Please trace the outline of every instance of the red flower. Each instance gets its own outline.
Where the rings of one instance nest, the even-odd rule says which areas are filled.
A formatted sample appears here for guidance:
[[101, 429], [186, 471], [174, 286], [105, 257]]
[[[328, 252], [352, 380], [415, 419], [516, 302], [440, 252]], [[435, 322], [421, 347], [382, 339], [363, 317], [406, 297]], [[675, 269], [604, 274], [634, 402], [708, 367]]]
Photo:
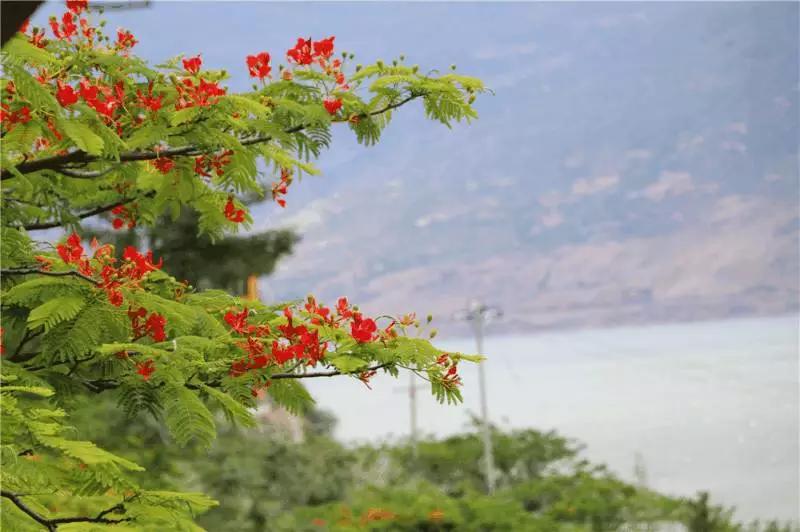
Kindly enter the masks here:
[[250, 76], [262, 79], [269, 76], [271, 71], [271, 68], [269, 64], [270, 60], [270, 55], [266, 52], [262, 52], [256, 55], [251, 55], [247, 56], [246, 60]]
[[141, 106], [153, 112], [157, 111], [161, 108], [162, 104], [163, 96], [153, 97], [152, 90], [153, 92], [153, 84], [152, 81], [149, 85], [147, 95], [144, 95], [141, 91], [137, 89], [137, 97]]
[[77, 15], [88, 8], [88, 0], [66, 0], [66, 5], [67, 9]]
[[44, 30], [40, 31], [36, 28], [34, 28], [29, 42], [35, 46], [39, 48], [43, 48], [47, 45], [47, 40], [43, 38], [45, 35]]
[[129, 49], [135, 46], [138, 42], [130, 31], [121, 28], [117, 30], [117, 38], [116, 47], [119, 49]]
[[164, 329], [167, 320], [161, 315], [154, 312], [148, 318], [145, 324], [145, 328], [156, 342], [162, 342], [167, 338]]
[[79, 91], [81, 96], [85, 101], [89, 102], [97, 99], [99, 91], [99, 87], [90, 83], [86, 78], [85, 78], [80, 81], [79, 86]]
[[148, 360], [144, 362], [140, 362], [136, 364], [137, 373], [143, 377], [143, 380], [148, 381], [151, 376], [154, 372], [156, 368], [152, 359], [148, 359]]
[[[124, 87], [121, 82], [116, 84], [113, 90], [109, 87], [100, 85], [93, 85], [84, 77], [79, 84], [79, 93], [89, 106], [108, 119], [112, 119], [114, 112], [121, 104], [124, 98]], [[101, 94], [105, 100], [101, 101], [99, 98]]]
[[337, 312], [341, 318], [348, 318], [353, 317], [354, 314], [349, 305], [348, 301], [346, 297], [341, 297], [337, 302]]
[[79, 98], [79, 96], [72, 86], [63, 83], [62, 81], [58, 80], [57, 85], [56, 97], [59, 103], [63, 107], [67, 107], [77, 102]]
[[192, 74], [197, 74], [199, 71], [202, 64], [202, 60], [200, 55], [188, 58], [182, 60], [183, 66], [186, 71]]
[[40, 255], [38, 255], [33, 258], [41, 265], [40, 268], [43, 271], [50, 271], [53, 263], [52, 259]]
[[195, 158], [195, 166], [194, 170], [196, 174], [207, 177], [210, 177], [210, 173], [206, 170], [207, 167], [206, 162], [206, 158], [203, 154]]
[[332, 115], [335, 115], [342, 106], [342, 102], [340, 99], [332, 97], [327, 97], [323, 100], [323, 104], [327, 112]]
[[123, 301], [123, 296], [121, 292], [113, 289], [110, 289], [106, 291], [109, 302], [113, 305], [118, 307], [122, 305]]
[[25, 34], [27, 31], [29, 27], [30, 21], [29, 17], [23, 21], [23, 22], [21, 26], [19, 27], [18, 32]]
[[57, 245], [57, 252], [64, 262], [68, 264], [73, 263], [78, 263], [83, 255], [84, 249], [81, 244], [81, 239], [74, 231], [68, 238], [65, 244], [61, 244]]
[[305, 307], [306, 311], [315, 316], [310, 319], [313, 324], [327, 323], [332, 324], [333, 322], [333, 318], [330, 312], [330, 309], [322, 305], [318, 305], [315, 298], [309, 295]]
[[171, 171], [175, 164], [173, 160], [169, 158], [165, 157], [160, 157], [152, 161], [153, 166], [157, 169], [163, 174], [167, 174]]
[[120, 229], [127, 223], [128, 228], [131, 229], [136, 226], [136, 221], [134, 213], [131, 209], [129, 209], [122, 205], [119, 205], [113, 208], [111, 212], [116, 217], [112, 220], [112, 224], [115, 229]]
[[89, 26], [88, 20], [84, 18], [80, 18], [80, 24], [81, 30], [83, 34], [87, 39], [91, 41], [95, 33], [95, 28]]
[[56, 139], [60, 141], [63, 137], [60, 133], [56, 128], [54, 122], [52, 118], [49, 118], [46, 125], [50, 131], [55, 137]]
[[182, 80], [182, 84], [177, 86], [179, 97], [176, 106], [178, 110], [191, 107], [195, 105], [203, 107], [217, 103], [217, 97], [226, 94], [226, 89], [219, 87], [217, 82], [206, 82], [202, 77], [199, 81], [199, 85], [195, 85], [192, 79], [186, 78]]
[[321, 57], [325, 59], [329, 58], [333, 54], [334, 48], [333, 40], [334, 42], [335, 37], [333, 36], [313, 43], [313, 53], [316, 58]]
[[247, 320], [249, 313], [248, 309], [246, 307], [238, 314], [231, 311], [227, 312], [224, 319], [231, 327], [235, 331], [241, 334], [245, 334], [247, 331]]
[[232, 364], [229, 372], [231, 376], [236, 377], [242, 375], [246, 373], [248, 369], [248, 363], [244, 360], [240, 360], [242, 361], [237, 361]]
[[353, 320], [351, 324], [351, 335], [357, 342], [362, 343], [371, 342], [374, 338], [374, 334], [377, 329], [375, 322], [369, 318], [363, 319], [360, 313], [353, 313]]
[[[30, 111], [25, 107], [16, 111], [10, 111], [8, 104], [2, 104], [0, 107], [0, 122], [9, 126], [19, 122], [26, 122], [30, 120]], [[26, 109], [24, 116], [21, 113], [22, 109]]]
[[312, 49], [312, 43], [310, 39], [299, 38], [294, 48], [288, 50], [286, 54], [289, 61], [301, 65], [309, 65], [313, 62]]
[[199, 91], [203, 94], [208, 97], [213, 96], [221, 96], [226, 94], [226, 89], [222, 88], [218, 86], [217, 82], [207, 82], [201, 77], [199, 87]]
[[224, 214], [227, 219], [232, 222], [237, 223], [242, 223], [245, 219], [245, 211], [241, 209], [236, 209], [232, 198], [229, 197], [224, 209]]
[[281, 346], [277, 341], [273, 341], [272, 350], [272, 355], [278, 364], [282, 364], [290, 360], [301, 358], [303, 353], [303, 345], [297, 345]]
[[49, 21], [52, 30], [56, 38], [70, 40], [72, 36], [77, 35], [77, 26], [74, 22], [74, 16], [72, 12], [68, 11], [63, 14], [61, 24], [60, 26], [56, 17], [51, 17]]
[[133, 246], [127, 246], [124, 251], [123, 256], [123, 260], [129, 262], [125, 272], [131, 279], [140, 279], [150, 272], [161, 268], [163, 264], [163, 258], [157, 263], [154, 262], [153, 251], [148, 251], [144, 256]]

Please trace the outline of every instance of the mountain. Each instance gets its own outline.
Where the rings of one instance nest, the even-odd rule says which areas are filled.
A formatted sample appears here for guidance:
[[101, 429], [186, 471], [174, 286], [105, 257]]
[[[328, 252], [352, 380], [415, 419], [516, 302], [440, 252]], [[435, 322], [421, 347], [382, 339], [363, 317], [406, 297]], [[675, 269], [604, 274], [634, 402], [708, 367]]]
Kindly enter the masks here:
[[[458, 70], [483, 77], [494, 93], [479, 99], [480, 120], [448, 130], [424, 120], [419, 110], [398, 113], [379, 147], [358, 147], [344, 131], [337, 135], [334, 149], [319, 165], [326, 177], [302, 181], [289, 197], [290, 207], [277, 214], [273, 205], [262, 210], [262, 224], [294, 226], [304, 238], [296, 251], [262, 287], [274, 298], [302, 297], [310, 291], [329, 301], [345, 293], [370, 311], [432, 311], [447, 328], [451, 314], [473, 296], [504, 308], [506, 316], [499, 328], [520, 330], [785, 313], [798, 310], [798, 3], [539, 4], [392, 6], [393, 25], [369, 26], [371, 31], [399, 41], [408, 19], [422, 20], [414, 53], [459, 59]], [[382, 6], [368, 6], [368, 14], [389, 9]]]
[[[456, 63], [457, 71], [481, 77], [494, 92], [478, 98], [479, 121], [449, 129], [425, 120], [419, 106], [398, 111], [377, 147], [358, 146], [347, 130], [337, 131], [332, 149], [318, 163], [324, 177], [307, 178], [292, 187], [286, 210], [269, 203], [256, 209], [257, 228], [292, 226], [299, 230], [303, 240], [274, 276], [262, 281], [262, 293], [273, 299], [304, 297], [309, 291], [328, 301], [345, 294], [371, 312], [432, 312], [442, 328], [456, 327], [449, 317], [472, 297], [503, 307], [506, 317], [494, 327], [513, 331], [789, 313], [798, 311], [798, 199], [798, 2], [368, 3], [248, 3], [246, 11], [231, 3], [171, 3], [109, 13], [111, 27], [122, 24], [142, 39], [136, 51], [154, 62], [182, 53], [203, 53], [204, 66], [230, 69], [232, 90], [249, 87], [244, 56], [267, 49], [277, 65], [298, 36], [336, 36], [337, 50], [353, 51], [361, 63], [400, 56], [425, 71]], [[45, 4], [34, 23], [46, 24], [50, 4]]]

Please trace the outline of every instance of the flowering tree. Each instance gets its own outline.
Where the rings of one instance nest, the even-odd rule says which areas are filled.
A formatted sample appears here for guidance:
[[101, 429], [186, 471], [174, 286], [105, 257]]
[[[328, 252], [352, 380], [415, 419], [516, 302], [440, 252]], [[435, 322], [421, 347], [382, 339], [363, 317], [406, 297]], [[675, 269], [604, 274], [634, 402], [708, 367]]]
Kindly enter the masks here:
[[[86, 1], [67, 0], [67, 10], [46, 29], [24, 26], [3, 48], [2, 121], [2, 326], [4, 351], [0, 389], [2, 411], [2, 525], [9, 530], [70, 529], [90, 530], [112, 525], [151, 530], [196, 529], [192, 517], [215, 503], [201, 494], [142, 489], [138, 465], [81, 440], [67, 425], [71, 400], [87, 394], [114, 394], [125, 414], [148, 411], [162, 421], [176, 442], [209, 444], [215, 437], [215, 409], [244, 425], [252, 423], [249, 409], [263, 393], [291, 409], [311, 401], [300, 379], [345, 375], [367, 382], [379, 371], [395, 375], [404, 367], [428, 378], [433, 394], [441, 401], [460, 401], [458, 363], [477, 358], [441, 352], [420, 336], [420, 325], [414, 316], [370, 318], [344, 298], [329, 307], [313, 299], [272, 306], [240, 299], [221, 291], [200, 291], [168, 275], [169, 265], [134, 247], [122, 249], [80, 238], [82, 221], [101, 215], [110, 218], [114, 228], [151, 225], [165, 213], [177, 218], [185, 208], [198, 215], [199, 231], [214, 237], [248, 227], [252, 219], [240, 196], [266, 193], [281, 207], [294, 180], [317, 171], [311, 163], [330, 142], [332, 126], [348, 126], [363, 145], [377, 142], [393, 111], [418, 99], [429, 117], [446, 125], [476, 117], [471, 103], [483, 89], [479, 80], [453, 73], [432, 76], [399, 61], [352, 66], [353, 55], [335, 55], [334, 37], [317, 40], [300, 38], [286, 53], [287, 66], [274, 69], [268, 52], [250, 54], [241, 65], [257, 83], [251, 92], [233, 94], [223, 85], [228, 73], [203, 69], [202, 56], [180, 57], [154, 67], [134, 55], [137, 37], [122, 28], [109, 37], [93, 20]], [[33, 240], [31, 231], [64, 227], [67, 237], [55, 246]]]

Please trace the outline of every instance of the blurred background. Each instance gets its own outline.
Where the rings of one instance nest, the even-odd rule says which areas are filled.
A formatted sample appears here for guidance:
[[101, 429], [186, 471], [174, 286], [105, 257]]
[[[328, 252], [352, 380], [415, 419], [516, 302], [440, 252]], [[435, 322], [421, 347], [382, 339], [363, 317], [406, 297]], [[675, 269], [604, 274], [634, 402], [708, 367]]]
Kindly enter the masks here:
[[[284, 529], [300, 529], [312, 520], [359, 522], [359, 512], [434, 500], [424, 512], [431, 527], [460, 514], [452, 529], [469, 529], [466, 523], [497, 523], [517, 511], [553, 520], [532, 525], [524, 515], [501, 530], [615, 530], [632, 523], [682, 523], [691, 530], [733, 530], [735, 519], [800, 520], [798, 354], [799, 196], [798, 165], [798, 6], [797, 2], [529, 3], [317, 3], [153, 2], [107, 12], [111, 27], [124, 26], [138, 37], [137, 53], [154, 62], [183, 53], [201, 53], [208, 68], [230, 68], [232, 90], [248, 89], [244, 56], [266, 49], [277, 64], [299, 36], [336, 37], [337, 49], [356, 53], [356, 61], [390, 60], [401, 55], [424, 70], [454, 64], [459, 72], [480, 77], [494, 93], [478, 99], [479, 121], [448, 130], [425, 120], [421, 109], [402, 109], [377, 146], [365, 148], [342, 130], [317, 165], [324, 175], [294, 184], [284, 210], [270, 202], [254, 205], [254, 240], [234, 242], [237, 258], [223, 276], [209, 271], [210, 247], [171, 273], [208, 286], [239, 287], [249, 273], [259, 274], [260, 297], [271, 302], [314, 295], [326, 302], [345, 294], [369, 313], [432, 313], [442, 348], [475, 353], [474, 333], [462, 310], [476, 300], [503, 312], [483, 325], [488, 419], [494, 428], [498, 491], [493, 498], [465, 500], [463, 494], [485, 492], [477, 420], [481, 415], [477, 369], [463, 367], [465, 402], [457, 407], [437, 405], [417, 380], [375, 379], [370, 392], [358, 380], [316, 380], [307, 386], [321, 409], [299, 416], [264, 408], [262, 433], [229, 435], [212, 465], [185, 465], [164, 474], [241, 502], [249, 492], [252, 502], [208, 515], [210, 530], [267, 530], [294, 511]], [[178, 264], [176, 241], [194, 238], [189, 225], [144, 235], [170, 264]], [[252, 460], [292, 461], [294, 469], [268, 471], [269, 484], [242, 476], [254, 467], [230, 449], [256, 449]], [[41, 25], [59, 8], [46, 4], [33, 19]], [[733, 519], [712, 506], [736, 507]], [[315, 495], [292, 495], [314, 484]], [[696, 492], [711, 492], [711, 504]]]

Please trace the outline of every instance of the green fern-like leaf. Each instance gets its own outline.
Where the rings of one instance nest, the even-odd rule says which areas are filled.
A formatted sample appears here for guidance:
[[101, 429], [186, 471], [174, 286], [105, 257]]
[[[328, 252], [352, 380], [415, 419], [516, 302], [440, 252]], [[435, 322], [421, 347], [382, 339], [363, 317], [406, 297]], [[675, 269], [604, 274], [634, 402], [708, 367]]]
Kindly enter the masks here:
[[27, 323], [30, 330], [34, 330], [44, 326], [44, 331], [48, 331], [57, 324], [75, 317], [81, 309], [85, 306], [86, 302], [83, 298], [72, 296], [62, 296], [50, 300], [38, 306], [31, 311], [28, 317]]
[[194, 439], [203, 446], [208, 447], [216, 436], [216, 429], [211, 412], [206, 407], [196, 394], [182, 386], [167, 386], [161, 394], [164, 406], [164, 419], [169, 430], [176, 442], [183, 447]]

